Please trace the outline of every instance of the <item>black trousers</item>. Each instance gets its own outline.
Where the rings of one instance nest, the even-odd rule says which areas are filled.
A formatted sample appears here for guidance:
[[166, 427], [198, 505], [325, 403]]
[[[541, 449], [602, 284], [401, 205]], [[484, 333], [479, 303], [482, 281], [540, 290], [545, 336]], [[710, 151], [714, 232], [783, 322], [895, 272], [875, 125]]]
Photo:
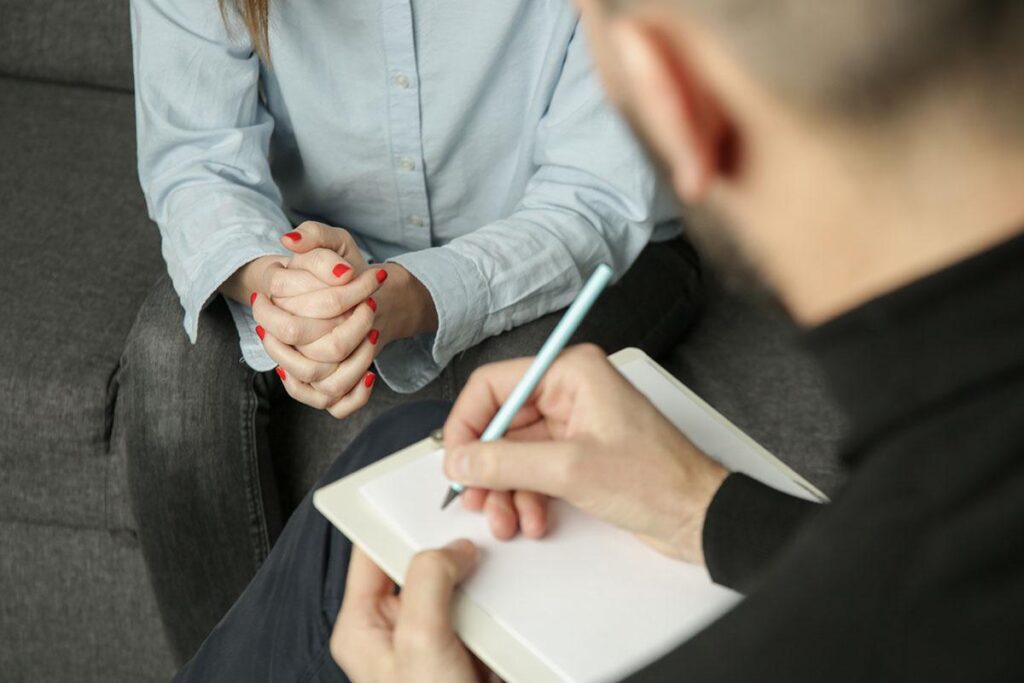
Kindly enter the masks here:
[[[306, 496], [288, 522], [274, 548], [248, 587], [181, 672], [174, 679], [177, 683], [238, 681], [275, 683], [348, 681], [330, 656], [329, 637], [340, 608], [351, 545], [312, 505], [312, 493]], [[447, 402], [429, 401], [398, 407], [379, 417], [335, 462], [318, 486], [332, 482], [423, 438], [442, 425], [451, 405]]]

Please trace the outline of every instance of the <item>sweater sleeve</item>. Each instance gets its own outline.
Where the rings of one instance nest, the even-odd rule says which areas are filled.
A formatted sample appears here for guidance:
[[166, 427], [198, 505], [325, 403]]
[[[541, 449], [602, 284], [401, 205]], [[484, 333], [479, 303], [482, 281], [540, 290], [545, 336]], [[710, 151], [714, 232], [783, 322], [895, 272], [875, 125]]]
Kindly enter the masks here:
[[820, 505], [785, 494], [743, 474], [733, 473], [723, 482], [708, 508], [702, 533], [705, 560], [709, 573], [715, 582], [745, 593], [777, 553], [801, 526], [820, 509]]

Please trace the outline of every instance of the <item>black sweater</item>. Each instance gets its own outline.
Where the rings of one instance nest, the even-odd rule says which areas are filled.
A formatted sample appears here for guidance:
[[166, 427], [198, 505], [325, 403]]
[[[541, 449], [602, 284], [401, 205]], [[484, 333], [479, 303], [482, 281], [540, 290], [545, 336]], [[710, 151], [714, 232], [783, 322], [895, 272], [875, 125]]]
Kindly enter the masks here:
[[805, 335], [806, 346], [822, 362], [832, 389], [850, 419], [851, 431], [842, 453], [851, 478], [832, 504], [817, 506], [787, 497], [740, 475], [730, 475], [710, 506], [703, 536], [708, 566], [714, 580], [749, 593], [740, 605], [701, 634], [630, 679], [638, 681], [953, 681], [1024, 680], [1024, 240], [1022, 236], [871, 302]]

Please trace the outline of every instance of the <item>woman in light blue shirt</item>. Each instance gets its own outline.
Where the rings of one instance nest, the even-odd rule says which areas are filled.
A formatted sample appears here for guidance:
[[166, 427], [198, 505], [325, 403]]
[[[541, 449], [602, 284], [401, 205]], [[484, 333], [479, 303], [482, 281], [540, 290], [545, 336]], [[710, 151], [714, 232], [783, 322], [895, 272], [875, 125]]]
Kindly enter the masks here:
[[[180, 656], [187, 657], [255, 570], [296, 498], [373, 415], [410, 397], [451, 398], [477, 362], [534, 353], [557, 311], [568, 304], [597, 263], [609, 263], [619, 278], [581, 335], [610, 348], [638, 344], [657, 354], [677, 341], [696, 294], [696, 260], [679, 237], [673, 204], [663, 200], [657, 177], [622, 121], [605, 101], [568, 0], [352, 0], [269, 4], [266, 34], [261, 12], [266, 0], [132, 0], [140, 180], [153, 218], [159, 226], [169, 278], [156, 287], [133, 332], [125, 381], [134, 404], [128, 430], [129, 472], [145, 552], [168, 629]], [[288, 491], [280, 491], [270, 468], [286, 443], [317, 444], [320, 451], [306, 456], [298, 445], [286, 457], [312, 460]], [[680, 269], [692, 271], [693, 288], [665, 290], [660, 282], [678, 282]], [[286, 434], [285, 413], [309, 422], [301, 436]], [[294, 399], [343, 420], [314, 419], [290, 402]]]

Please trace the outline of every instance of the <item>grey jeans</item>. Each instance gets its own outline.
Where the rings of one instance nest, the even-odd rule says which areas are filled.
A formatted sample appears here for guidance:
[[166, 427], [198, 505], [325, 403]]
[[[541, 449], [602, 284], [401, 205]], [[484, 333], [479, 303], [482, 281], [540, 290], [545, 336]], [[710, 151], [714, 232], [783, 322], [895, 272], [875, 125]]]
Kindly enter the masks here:
[[[128, 481], [142, 549], [170, 643], [180, 663], [188, 659], [239, 596], [267, 556], [287, 517], [336, 458], [375, 417], [398, 405], [425, 399], [453, 400], [471, 372], [481, 364], [535, 353], [559, 318], [558, 312], [487, 340], [457, 356], [438, 379], [414, 394], [399, 395], [379, 381], [368, 406], [342, 421], [291, 400], [273, 373], [256, 373], [241, 362], [236, 331], [223, 299], [215, 298], [201, 316], [197, 344], [189, 344], [181, 323], [182, 309], [167, 277], [148, 296], [131, 331], [121, 371], [128, 458]], [[594, 342], [611, 352], [627, 346], [638, 346], [657, 358], [680, 340], [698, 312], [701, 289], [698, 257], [687, 242], [681, 239], [648, 246], [625, 277], [602, 296], [573, 340]]]

